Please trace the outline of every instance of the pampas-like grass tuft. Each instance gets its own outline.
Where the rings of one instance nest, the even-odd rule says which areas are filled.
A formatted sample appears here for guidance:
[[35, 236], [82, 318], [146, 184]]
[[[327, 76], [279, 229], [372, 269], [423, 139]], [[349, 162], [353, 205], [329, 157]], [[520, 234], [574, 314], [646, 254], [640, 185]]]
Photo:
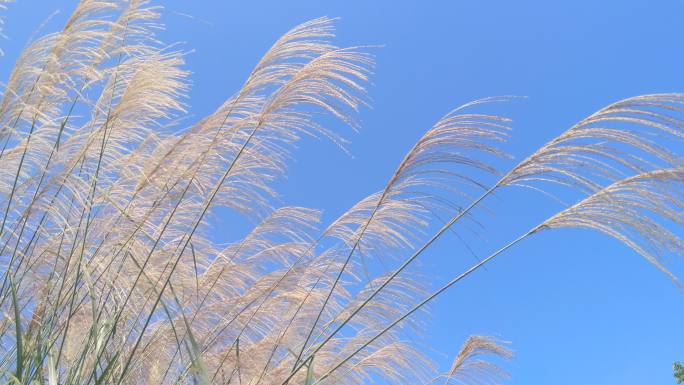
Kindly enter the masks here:
[[[682, 223], [682, 157], [675, 151], [684, 137], [683, 94], [645, 95], [617, 102], [583, 120], [506, 172], [498, 169], [510, 159], [504, 147], [511, 130], [508, 118], [476, 111], [510, 98], [481, 99], [450, 111], [414, 145], [380, 191], [369, 195], [324, 228], [317, 210], [298, 207], [274, 207], [273, 180], [285, 175], [293, 146], [304, 136], [325, 138], [343, 146], [345, 137], [324, 127], [317, 117], [324, 113], [354, 130], [358, 128], [355, 113], [368, 102], [364, 90], [374, 62], [367, 47], [338, 47], [333, 44], [333, 19], [319, 18], [297, 26], [278, 39], [249, 74], [242, 87], [210, 114], [192, 125], [183, 126], [189, 80], [184, 53], [155, 39], [160, 9], [143, 0], [81, 0], [61, 31], [31, 41], [16, 61], [0, 101], [0, 307], [5, 315], [0, 322], [0, 376], [6, 383], [25, 384], [364, 384], [380, 379], [391, 384], [494, 384], [507, 379], [497, 360], [511, 358], [511, 351], [494, 338], [475, 336], [467, 340], [448, 371], [440, 371], [408, 337], [422, 331], [421, 311], [431, 300], [519, 242], [546, 230], [568, 227], [593, 229], [619, 239], [676, 280], [664, 260], [684, 252], [678, 232]], [[504, 246], [435, 291], [406, 270], [438, 238], [458, 222], [471, 220], [471, 211], [496, 191], [519, 185], [560, 199], [567, 190], [581, 199]], [[245, 238], [225, 246], [212, 240], [209, 217], [222, 206], [257, 222]], [[367, 270], [367, 260], [394, 264], [382, 273]]]

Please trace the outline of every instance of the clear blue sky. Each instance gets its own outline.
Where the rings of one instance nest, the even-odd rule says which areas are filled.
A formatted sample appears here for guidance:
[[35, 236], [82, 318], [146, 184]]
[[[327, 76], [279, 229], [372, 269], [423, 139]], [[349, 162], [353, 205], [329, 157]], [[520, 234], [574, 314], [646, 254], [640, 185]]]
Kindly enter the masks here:
[[[500, 107], [500, 113], [514, 117], [514, 135], [510, 148], [517, 158], [523, 157], [577, 121], [614, 100], [646, 93], [684, 91], [684, 1], [495, 1], [453, 0], [437, 2], [413, 1], [217, 1], [158, 0], [166, 7], [164, 40], [181, 40], [196, 51], [188, 56], [188, 66], [194, 73], [190, 104], [192, 113], [199, 118], [236, 90], [260, 56], [278, 36], [299, 22], [325, 15], [338, 17], [338, 44], [385, 44], [376, 51], [377, 65], [370, 92], [373, 108], [362, 111], [363, 132], [350, 136], [353, 159], [324, 141], [304, 141], [286, 181], [280, 183], [284, 203], [324, 209], [329, 220], [368, 194], [381, 189], [403, 155], [431, 124], [453, 107], [476, 98], [499, 95], [524, 95], [530, 98]], [[511, 341], [517, 357], [506, 366], [513, 377], [512, 384], [597, 384], [648, 385], [673, 384], [671, 362], [684, 359], [684, 295], [663, 274], [615, 240], [584, 231], [557, 231], [528, 240], [445, 294], [430, 308], [433, 316], [426, 340], [445, 354], [430, 354], [444, 366], [469, 334], [490, 334]], [[509, 191], [488, 202], [493, 213], [483, 217], [487, 235], [479, 250], [492, 250], [557, 209], [557, 205], [532, 192]], [[6, 55], [0, 62], [3, 79], [26, 38], [56, 8], [65, 16], [74, 6], [71, 1], [19, 0], [5, 13], [7, 41], [1, 42]], [[437, 285], [462, 271], [473, 260], [463, 256], [456, 238], [448, 234], [423, 256], [422, 269]], [[234, 228], [227, 217], [219, 229], [228, 233]]]

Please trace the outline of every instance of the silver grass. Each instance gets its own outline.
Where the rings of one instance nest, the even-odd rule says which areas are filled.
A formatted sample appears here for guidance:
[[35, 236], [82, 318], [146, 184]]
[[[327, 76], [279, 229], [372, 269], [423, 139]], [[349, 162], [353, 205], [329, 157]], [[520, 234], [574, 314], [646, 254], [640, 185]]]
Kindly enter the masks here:
[[[682, 159], [676, 150], [683, 137], [683, 94], [644, 95], [614, 103], [583, 120], [504, 173], [501, 168], [510, 158], [504, 145], [511, 132], [508, 118], [478, 111], [510, 98], [488, 98], [466, 104], [446, 114], [412, 147], [382, 189], [359, 201], [327, 226], [320, 224], [320, 211], [298, 207], [278, 207], [273, 181], [285, 175], [295, 145], [305, 136], [326, 138], [344, 149], [346, 138], [315, 119], [323, 112], [354, 130], [360, 127], [355, 113], [368, 102], [364, 91], [374, 63], [368, 47], [335, 47], [333, 18], [318, 18], [291, 29], [266, 52], [240, 87], [211, 114], [185, 127], [189, 82], [184, 52], [155, 38], [160, 9], [143, 0], [81, 0], [61, 31], [31, 41], [16, 61], [0, 99], [0, 265], [3, 275], [0, 285], [0, 378], [9, 383], [86, 384], [365, 384], [381, 379], [390, 384], [498, 384], [508, 378], [496, 360], [510, 359], [512, 352], [496, 339], [474, 335], [466, 341], [447, 372], [437, 367], [415, 341], [425, 328], [425, 304], [524, 239], [550, 229], [570, 227], [592, 229], [622, 241], [675, 280], [666, 260], [682, 253]], [[578, 201], [503, 246], [432, 293], [421, 276], [407, 270], [437, 238], [458, 222], [473, 221], [473, 211], [495, 192], [520, 185], [564, 201]], [[221, 207], [256, 223], [245, 237], [229, 244], [216, 243], [210, 231]], [[368, 267], [388, 264], [396, 267], [379, 272]]]
[[488, 384], [497, 383], [508, 378], [508, 374], [492, 362], [483, 358], [488, 356], [497, 357], [503, 359], [510, 359], [513, 353], [501, 342], [491, 337], [474, 335], [468, 338], [461, 347], [459, 352], [455, 358], [449, 371], [435, 378], [431, 383], [460, 384]]

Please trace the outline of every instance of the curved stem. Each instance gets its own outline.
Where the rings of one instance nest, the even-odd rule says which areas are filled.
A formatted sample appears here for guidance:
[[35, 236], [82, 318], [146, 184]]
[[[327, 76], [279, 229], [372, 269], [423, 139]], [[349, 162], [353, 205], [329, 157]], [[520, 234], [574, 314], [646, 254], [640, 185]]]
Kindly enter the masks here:
[[403, 315], [394, 321], [368, 341], [346, 357], [339, 363], [319, 378], [314, 385], [319, 383], [328, 377], [336, 370], [365, 348], [383, 335], [392, 328], [448, 289], [493, 259], [497, 256], [537, 231], [540, 227], [535, 227], [507, 244], [467, 270], [444, 285], [422, 301], [416, 305]]

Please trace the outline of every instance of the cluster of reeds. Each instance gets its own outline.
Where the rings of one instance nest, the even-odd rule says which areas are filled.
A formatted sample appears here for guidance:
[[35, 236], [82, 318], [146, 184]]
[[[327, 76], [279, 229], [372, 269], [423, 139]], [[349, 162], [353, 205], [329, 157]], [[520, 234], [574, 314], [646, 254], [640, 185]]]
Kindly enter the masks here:
[[[326, 227], [319, 226], [319, 211], [300, 207], [274, 207], [273, 181], [284, 174], [294, 144], [303, 136], [323, 137], [342, 144], [344, 139], [324, 127], [318, 117], [323, 112], [355, 129], [355, 112], [367, 102], [363, 90], [373, 62], [366, 48], [334, 46], [332, 20], [324, 17], [297, 26], [278, 39], [248, 75], [241, 88], [210, 115], [187, 127], [182, 119], [188, 83], [183, 52], [154, 38], [160, 10], [143, 0], [81, 0], [62, 30], [31, 41], [17, 59], [0, 100], [0, 305], [0, 377], [11, 384], [37, 384], [359, 384], [380, 380], [394, 384], [496, 383], [506, 376], [487, 356], [508, 358], [512, 353], [493, 338], [475, 336], [466, 341], [450, 369], [442, 374], [405, 336], [408, 327], [422, 327], [414, 316], [432, 299], [521, 240], [551, 228], [576, 227], [598, 230], [622, 241], [672, 277], [663, 257], [684, 252], [677, 230], [682, 223], [684, 168], [675, 150], [684, 137], [683, 94], [644, 95], [617, 102], [589, 116], [507, 171], [497, 170], [509, 157], [503, 148], [510, 133], [508, 118], [477, 112], [480, 107], [506, 98], [483, 99], [453, 110], [432, 126], [407, 154], [382, 190], [367, 196]], [[518, 185], [557, 196], [564, 190], [583, 195], [583, 199], [519, 236], [433, 293], [406, 270], [433, 242], [494, 192]], [[225, 246], [212, 239], [209, 217], [219, 207], [257, 221], [247, 237]], [[363, 261], [383, 258], [395, 264], [382, 273], [367, 272]], [[435, 234], [427, 233], [437, 214], [450, 218]], [[487, 177], [499, 180], [486, 186]]]

